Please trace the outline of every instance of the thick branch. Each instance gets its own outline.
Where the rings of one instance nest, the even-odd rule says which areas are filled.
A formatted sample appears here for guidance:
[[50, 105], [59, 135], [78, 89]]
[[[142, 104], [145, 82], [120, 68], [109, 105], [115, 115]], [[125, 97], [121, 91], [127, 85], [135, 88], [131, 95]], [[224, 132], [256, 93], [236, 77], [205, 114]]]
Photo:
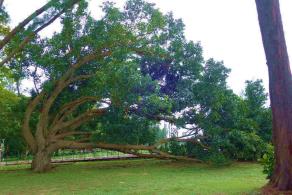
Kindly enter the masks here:
[[0, 66], [1, 66], [8, 62], [19, 52], [35, 37], [37, 33], [41, 31], [43, 29], [48, 26], [52, 23], [64, 13], [65, 9], [63, 10], [57, 14], [46, 23], [44, 24], [33, 32], [32, 32], [27, 36], [25, 38], [20, 44], [17, 48], [10, 53], [9, 54], [5, 59], [0, 62]]
[[187, 137], [192, 136], [188, 134], [189, 135], [185, 135], [180, 137], [174, 137], [162, 139], [158, 141], [155, 145], [156, 146], [157, 146], [167, 143], [171, 141], [184, 142], [189, 142], [200, 145], [202, 147], [209, 150], [211, 148], [205, 145], [200, 141], [197, 139], [201, 139], [200, 140], [205, 138], [207, 138], [203, 136], [199, 136], [188, 138], [184, 138]]
[[125, 153], [132, 154], [142, 158], [151, 158], [164, 159], [168, 159], [179, 160], [188, 161], [199, 162], [201, 163], [202, 161], [198, 159], [191, 158], [183, 156], [177, 156], [173, 155], [157, 150], [155, 150], [155, 153], [146, 154], [137, 152], [129, 151], [125, 151]]
[[77, 128], [83, 124], [84, 123], [92, 119], [93, 117], [103, 115], [108, 110], [105, 108], [99, 108], [101, 109], [96, 109], [90, 110], [71, 120], [64, 122], [60, 123], [53, 127], [54, 128], [50, 131], [53, 133], [57, 133], [60, 130], [65, 129], [69, 129], [73, 130]]
[[78, 135], [92, 135], [92, 132], [88, 132], [76, 131], [69, 131], [71, 132], [66, 132], [58, 134], [55, 136], [54, 135], [54, 139], [62, 139], [69, 136]]
[[[20, 23], [6, 36], [5, 37], [4, 39], [0, 41], [0, 50], [2, 50], [5, 45], [19, 32], [30, 22], [37, 17], [43, 13], [47, 10], [52, 7], [52, 1], [49, 1], [49, 2], [34, 12]], [[71, 4], [68, 6], [71, 7], [75, 4], [81, 0], [72, 0]]]
[[93, 77], [94, 75], [95, 74], [91, 74], [89, 75], [81, 75], [74, 77], [68, 81], [69, 83], [68, 84], [79, 81], [88, 79]]
[[73, 75], [76, 69], [88, 62], [96, 58], [96, 54], [94, 53], [92, 54], [90, 54], [84, 57], [79, 61], [75, 64], [71, 65], [67, 72], [56, 82], [54, 90], [52, 92], [48, 98], [44, 101], [41, 115], [40, 116], [40, 120], [39, 124], [43, 125], [41, 126], [39, 126], [37, 130], [37, 134], [41, 134], [40, 135], [44, 133], [43, 131], [48, 128], [49, 111], [51, 108], [51, 107], [58, 96], [69, 84], [77, 80], [75, 79], [77, 78], [73, 79], [71, 78]]
[[[186, 157], [182, 156], [175, 156], [161, 151], [157, 149], [153, 146], [137, 145], [121, 145], [117, 144], [97, 143], [83, 143], [71, 141], [58, 141], [52, 150], [57, 148], [60, 149], [91, 149], [98, 148], [111, 150], [118, 151], [130, 154], [133, 154], [140, 157], [147, 158], [169, 159], [182, 160], [201, 162], [200, 160]], [[140, 153], [138, 152], [142, 150], [145, 150], [150, 152], [150, 154], [146, 154]]]
[[[112, 53], [110, 52], [101, 52], [99, 55], [96, 51], [92, 53], [85, 56], [79, 60], [75, 64], [71, 65], [67, 71], [56, 83], [54, 89], [51, 93], [49, 97], [43, 102], [43, 106], [37, 128], [36, 133], [37, 140], [40, 140], [48, 134], [49, 112], [53, 104], [60, 93], [71, 83], [81, 79], [85, 79], [89, 77], [89, 75], [85, 75], [81, 76], [73, 77], [75, 71], [83, 65], [99, 57], [103, 58], [104, 56], [109, 55]], [[89, 112], [91, 113], [87, 113], [87, 117], [85, 117], [81, 119], [77, 122], [69, 125], [68, 127], [73, 128], [73, 129], [78, 127], [83, 123], [91, 119], [91, 115], [98, 114], [93, 111]], [[64, 127], [62, 126], [67, 127], [67, 123], [60, 125], [55, 126], [58, 128], [53, 127], [53, 132], [57, 132], [58, 130], [63, 128]], [[61, 128], [57, 127], [61, 125]]]
[[70, 67], [66, 73], [57, 81], [54, 89], [50, 96], [46, 102], [44, 109], [45, 112], [48, 112], [51, 107], [53, 103], [57, 97], [62, 91], [65, 88], [71, 83], [79, 80], [86, 79], [92, 77], [92, 75], [84, 75], [73, 78], [72, 77], [75, 71], [83, 65], [95, 59], [98, 55], [96, 53], [92, 53], [85, 56], [76, 63], [70, 66]]
[[98, 143], [82, 143], [74, 141], [71, 141], [59, 140], [51, 147], [54, 147], [56, 149], [92, 149], [97, 148], [113, 150], [120, 151], [139, 150], [151, 150], [156, 149], [152, 146], [136, 145], [122, 145], [116, 144]]
[[139, 113], [139, 109], [137, 108], [132, 107], [128, 110], [132, 113], [137, 115], [146, 117], [147, 118], [152, 120], [159, 121], [163, 120], [168, 122], [170, 123], [174, 123], [176, 120], [176, 118], [172, 116], [162, 115], [153, 115], [146, 113], [147, 114], [143, 113]]
[[86, 96], [81, 98], [80, 98], [64, 105], [60, 110], [53, 120], [52, 125], [53, 126], [60, 122], [70, 114], [79, 106], [87, 102], [92, 101], [97, 101], [99, 98], [92, 96]]
[[32, 114], [37, 105], [39, 104], [41, 100], [44, 96], [45, 95], [44, 92], [43, 92], [38, 95], [31, 101], [27, 107], [25, 112], [24, 117], [22, 128], [22, 133], [32, 152], [36, 152], [37, 148], [36, 143], [36, 141], [33, 135], [29, 125], [31, 117]]

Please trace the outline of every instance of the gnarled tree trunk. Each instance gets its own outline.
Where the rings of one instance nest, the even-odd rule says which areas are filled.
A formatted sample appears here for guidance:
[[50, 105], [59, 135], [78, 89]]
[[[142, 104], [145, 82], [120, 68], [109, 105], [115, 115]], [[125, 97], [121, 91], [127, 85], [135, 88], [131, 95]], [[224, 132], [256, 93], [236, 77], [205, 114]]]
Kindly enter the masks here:
[[31, 166], [32, 170], [36, 172], [44, 172], [48, 171], [52, 168], [51, 163], [51, 159], [52, 153], [46, 150], [42, 151], [38, 151], [33, 157], [33, 158]]
[[292, 190], [292, 81], [289, 60], [285, 40], [279, 4], [279, 0], [256, 0], [259, 21], [267, 62], [269, 74], [269, 87], [273, 120], [273, 141], [275, 148], [275, 156], [276, 160], [274, 172], [270, 181], [272, 187], [277, 190], [286, 190], [284, 191]]

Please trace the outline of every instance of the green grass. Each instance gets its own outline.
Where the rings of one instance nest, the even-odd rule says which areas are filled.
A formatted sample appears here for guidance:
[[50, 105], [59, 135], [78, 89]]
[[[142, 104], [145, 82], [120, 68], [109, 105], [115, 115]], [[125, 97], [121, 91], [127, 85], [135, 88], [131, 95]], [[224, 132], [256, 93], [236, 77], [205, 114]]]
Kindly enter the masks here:
[[218, 195], [225, 194], [229, 195], [234, 194], [255, 194], [256, 191], [267, 182], [262, 172], [262, 168], [259, 164], [245, 163], [235, 163], [229, 167], [217, 168], [201, 164], [153, 160], [129, 160], [125, 161], [108, 161], [92, 162], [58, 165], [53, 171], [43, 174], [32, 173], [26, 165], [14, 166], [0, 167], [0, 194], [22, 194], [36, 195], [45, 194], [82, 194], [87, 195], [98, 194], [104, 194], [108, 195], [115, 194], [161, 194], [165, 195], [170, 194], [214, 194]]

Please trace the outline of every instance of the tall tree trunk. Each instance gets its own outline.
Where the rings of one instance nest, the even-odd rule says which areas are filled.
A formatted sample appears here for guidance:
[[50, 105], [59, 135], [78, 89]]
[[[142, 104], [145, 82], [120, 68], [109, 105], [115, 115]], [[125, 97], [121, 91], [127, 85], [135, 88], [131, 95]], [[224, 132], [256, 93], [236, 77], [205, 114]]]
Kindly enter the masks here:
[[292, 190], [292, 84], [291, 73], [283, 28], [279, 4], [279, 0], [256, 0], [258, 16], [262, 37], [262, 39], [265, 51], [269, 75], [269, 87], [273, 120], [273, 139], [275, 150], [275, 155], [276, 161], [273, 174], [270, 183], [272, 187], [278, 190], [286, 190], [284, 191]]

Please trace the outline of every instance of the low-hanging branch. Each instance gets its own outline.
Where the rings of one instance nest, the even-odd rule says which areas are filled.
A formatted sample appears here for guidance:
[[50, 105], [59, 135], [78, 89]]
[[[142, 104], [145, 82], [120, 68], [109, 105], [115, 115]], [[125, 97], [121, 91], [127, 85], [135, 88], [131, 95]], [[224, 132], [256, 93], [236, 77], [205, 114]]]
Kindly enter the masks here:
[[[198, 144], [205, 149], [209, 149], [209, 147], [205, 146], [196, 139], [200, 138], [190, 138], [184, 139], [184, 136], [179, 137], [167, 138], [159, 140], [158, 142], [152, 145], [131, 145], [127, 144], [123, 145], [119, 144], [99, 143], [95, 143], [91, 141], [90, 136], [94, 134], [94, 132], [70, 131], [71, 132], [66, 132], [58, 134], [59, 135], [54, 136], [54, 140], [56, 144], [55, 146], [59, 149], [98, 149], [96, 148], [102, 149], [106, 149], [115, 151], [119, 151], [125, 153], [132, 154], [139, 157], [146, 158], [170, 159], [181, 160], [191, 161], [198, 162], [203, 162], [197, 159], [181, 156], [172, 155], [168, 153], [164, 152], [159, 149], [160, 146], [167, 143], [171, 141], [186, 142], [190, 142]], [[84, 135], [87, 136], [79, 139], [75, 138], [74, 140], [64, 140], [64, 138], [74, 136], [76, 135], [80, 136]], [[150, 153], [141, 153], [141, 151], [147, 151]], [[84, 141], [88, 141], [85, 144]]]
[[[149, 146], [141, 145], [127, 145], [129, 144], [122, 145], [118, 144], [98, 143], [84, 143], [75, 141], [71, 141], [61, 140], [56, 142], [56, 147], [60, 149], [95, 149], [97, 148], [123, 152], [124, 153], [136, 155], [136, 156], [144, 158], [149, 158], [168, 159], [181, 160], [197, 162], [203, 162], [200, 160], [183, 156], [177, 156], [169, 154], [165, 152], [163, 152], [158, 149], [153, 145]], [[150, 153], [142, 153], [139, 151], [147, 151]]]

